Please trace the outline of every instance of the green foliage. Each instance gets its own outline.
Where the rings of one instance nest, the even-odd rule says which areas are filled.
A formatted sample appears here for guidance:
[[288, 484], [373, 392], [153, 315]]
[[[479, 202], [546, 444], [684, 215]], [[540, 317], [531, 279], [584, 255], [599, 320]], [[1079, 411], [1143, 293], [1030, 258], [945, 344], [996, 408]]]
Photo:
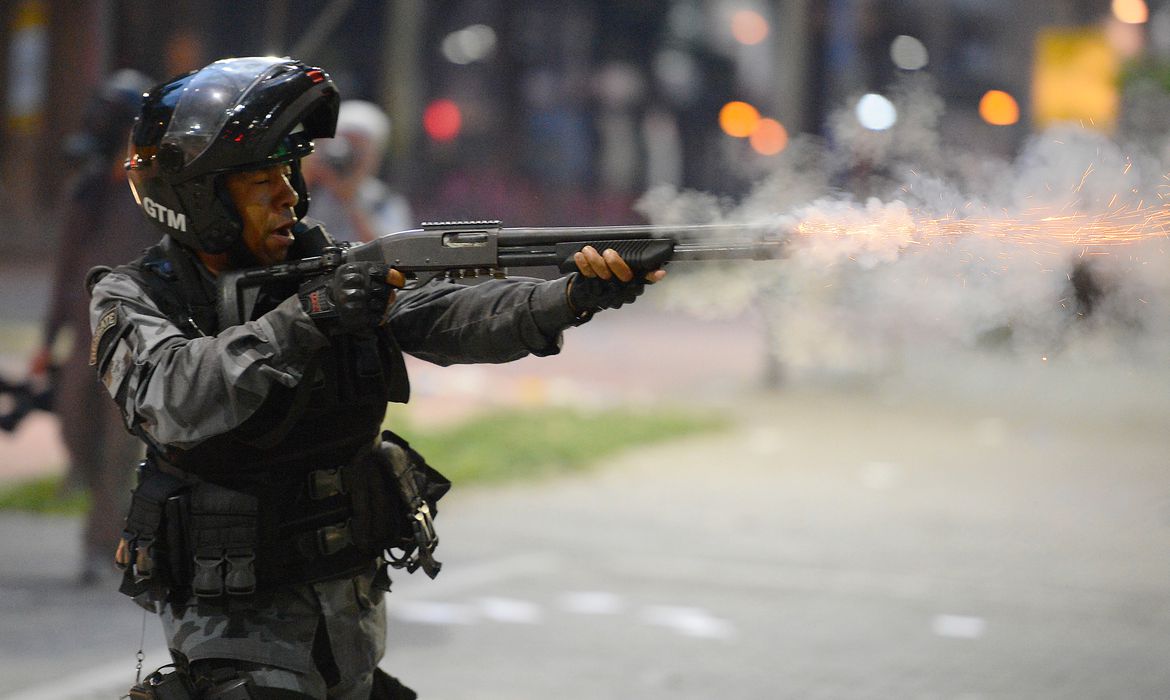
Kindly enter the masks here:
[[82, 491], [65, 492], [61, 477], [53, 476], [18, 483], [9, 487], [0, 488], [0, 510], [17, 510], [45, 514], [77, 515], [85, 512], [88, 508], [88, 496]]
[[[495, 482], [536, 477], [585, 468], [625, 449], [726, 427], [727, 421], [719, 416], [663, 409], [641, 411], [626, 408], [592, 412], [563, 409], [497, 412], [476, 417], [460, 424], [442, 428], [411, 428], [408, 409], [392, 409], [385, 425], [405, 437], [436, 468], [456, 483]], [[46, 477], [0, 488], [0, 510], [18, 510], [46, 514], [81, 514], [89, 507], [85, 493], [64, 493], [61, 477]]]
[[1144, 60], [1131, 62], [1124, 66], [1120, 75], [1120, 84], [1124, 89], [1141, 81], [1148, 81], [1159, 86], [1163, 92], [1170, 94], [1170, 63], [1148, 60]]
[[526, 478], [579, 469], [597, 464], [606, 457], [632, 447], [725, 427], [726, 422], [716, 417], [670, 410], [641, 411], [625, 409], [590, 412], [565, 409], [544, 409], [537, 411], [511, 411], [484, 416], [449, 428], [434, 430], [414, 430], [392, 422], [387, 424], [408, 440], [431, 464], [454, 482], [497, 481]]

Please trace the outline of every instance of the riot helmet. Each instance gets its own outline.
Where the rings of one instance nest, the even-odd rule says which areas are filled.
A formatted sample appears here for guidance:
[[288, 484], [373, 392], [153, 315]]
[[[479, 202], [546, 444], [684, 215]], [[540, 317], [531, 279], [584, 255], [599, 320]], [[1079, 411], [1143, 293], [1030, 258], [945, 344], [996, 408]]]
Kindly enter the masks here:
[[313, 151], [313, 139], [333, 137], [340, 99], [331, 78], [322, 70], [286, 57], [248, 57], [222, 60], [153, 88], [146, 96], [133, 130], [126, 164], [134, 197], [147, 217], [182, 244], [207, 253], [224, 253], [238, 243], [243, 222], [222, 185], [223, 174], [258, 169], [286, 163], [292, 167], [291, 183], [299, 198], [294, 211], [299, 220], [306, 214], [310, 197], [300, 172], [299, 160]]

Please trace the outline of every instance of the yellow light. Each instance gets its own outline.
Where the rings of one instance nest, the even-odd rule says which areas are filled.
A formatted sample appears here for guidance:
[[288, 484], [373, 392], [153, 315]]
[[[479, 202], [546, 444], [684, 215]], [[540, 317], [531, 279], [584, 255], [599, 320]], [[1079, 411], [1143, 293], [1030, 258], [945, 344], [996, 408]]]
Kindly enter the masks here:
[[764, 118], [759, 120], [756, 128], [750, 136], [750, 146], [759, 154], [769, 156], [777, 154], [784, 150], [788, 143], [788, 133], [781, 123], [774, 119]]
[[1042, 127], [1064, 122], [1081, 123], [1109, 133], [1115, 126], [1120, 108], [1119, 77], [1122, 60], [1100, 29], [1051, 28], [1039, 31], [1036, 42], [1031, 101], [1031, 112], [1035, 125]]
[[1012, 125], [1019, 121], [1019, 107], [1015, 99], [1008, 93], [998, 90], [990, 90], [980, 99], [979, 110], [980, 116], [989, 124], [1000, 126]]
[[11, 28], [17, 30], [35, 26], [39, 26], [47, 24], [47, 13], [43, 3], [39, 0], [29, 0], [18, 8], [16, 14], [15, 19]]
[[741, 10], [734, 13], [731, 20], [731, 28], [733, 37], [742, 44], [753, 45], [760, 43], [767, 37], [770, 30], [767, 20], [757, 12], [750, 10]]
[[760, 120], [760, 116], [758, 110], [750, 104], [740, 101], [732, 101], [723, 106], [719, 114], [719, 124], [723, 131], [732, 137], [743, 138], [749, 137], [756, 129]]
[[1149, 18], [1149, 10], [1145, 0], [1113, 0], [1112, 5], [1112, 10], [1115, 17], [1120, 21], [1127, 24], [1143, 24], [1147, 22]]

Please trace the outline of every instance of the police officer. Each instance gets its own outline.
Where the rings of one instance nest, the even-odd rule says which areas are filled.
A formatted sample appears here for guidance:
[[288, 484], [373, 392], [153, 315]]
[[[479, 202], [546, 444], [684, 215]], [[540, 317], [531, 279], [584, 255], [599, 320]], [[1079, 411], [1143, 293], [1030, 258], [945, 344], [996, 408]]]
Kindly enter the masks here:
[[261, 289], [252, 319], [226, 327], [216, 313], [216, 276], [226, 270], [264, 266], [315, 254], [332, 242], [322, 228], [305, 218], [309, 199], [299, 166], [315, 140], [333, 135], [340, 98], [327, 73], [294, 60], [268, 57], [222, 60], [149, 91], [135, 126], [127, 166], [135, 199], [165, 237], [136, 261], [91, 278], [92, 356], [101, 381], [148, 452], [117, 556], [127, 568], [122, 590], [159, 612], [175, 662], [184, 684], [196, 698], [317, 698], [415, 697], [411, 691], [375, 668], [384, 651], [386, 623], [382, 600], [387, 562], [435, 575], [428, 516], [448, 484], [397, 436], [379, 433], [387, 401], [406, 402], [409, 392], [403, 352], [437, 363], [498, 362], [559, 352], [562, 331], [600, 310], [631, 302], [662, 270], [637, 280], [617, 253], [587, 249], [576, 256], [579, 272], [557, 280], [505, 279], [468, 287], [437, 281], [406, 291], [401, 273], [376, 264], [352, 264], [307, 283], [271, 283]]

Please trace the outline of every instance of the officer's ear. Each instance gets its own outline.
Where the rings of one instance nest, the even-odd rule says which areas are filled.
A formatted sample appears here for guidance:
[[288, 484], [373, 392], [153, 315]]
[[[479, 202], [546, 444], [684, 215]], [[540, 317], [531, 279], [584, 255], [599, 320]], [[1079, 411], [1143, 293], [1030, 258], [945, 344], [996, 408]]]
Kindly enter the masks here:
[[217, 206], [222, 209], [224, 216], [216, 217], [222, 227], [226, 225], [227, 229], [224, 233], [223, 240], [235, 242], [243, 233], [243, 219], [227, 187], [226, 180], [229, 174], [221, 173], [214, 176], [212, 187]]

